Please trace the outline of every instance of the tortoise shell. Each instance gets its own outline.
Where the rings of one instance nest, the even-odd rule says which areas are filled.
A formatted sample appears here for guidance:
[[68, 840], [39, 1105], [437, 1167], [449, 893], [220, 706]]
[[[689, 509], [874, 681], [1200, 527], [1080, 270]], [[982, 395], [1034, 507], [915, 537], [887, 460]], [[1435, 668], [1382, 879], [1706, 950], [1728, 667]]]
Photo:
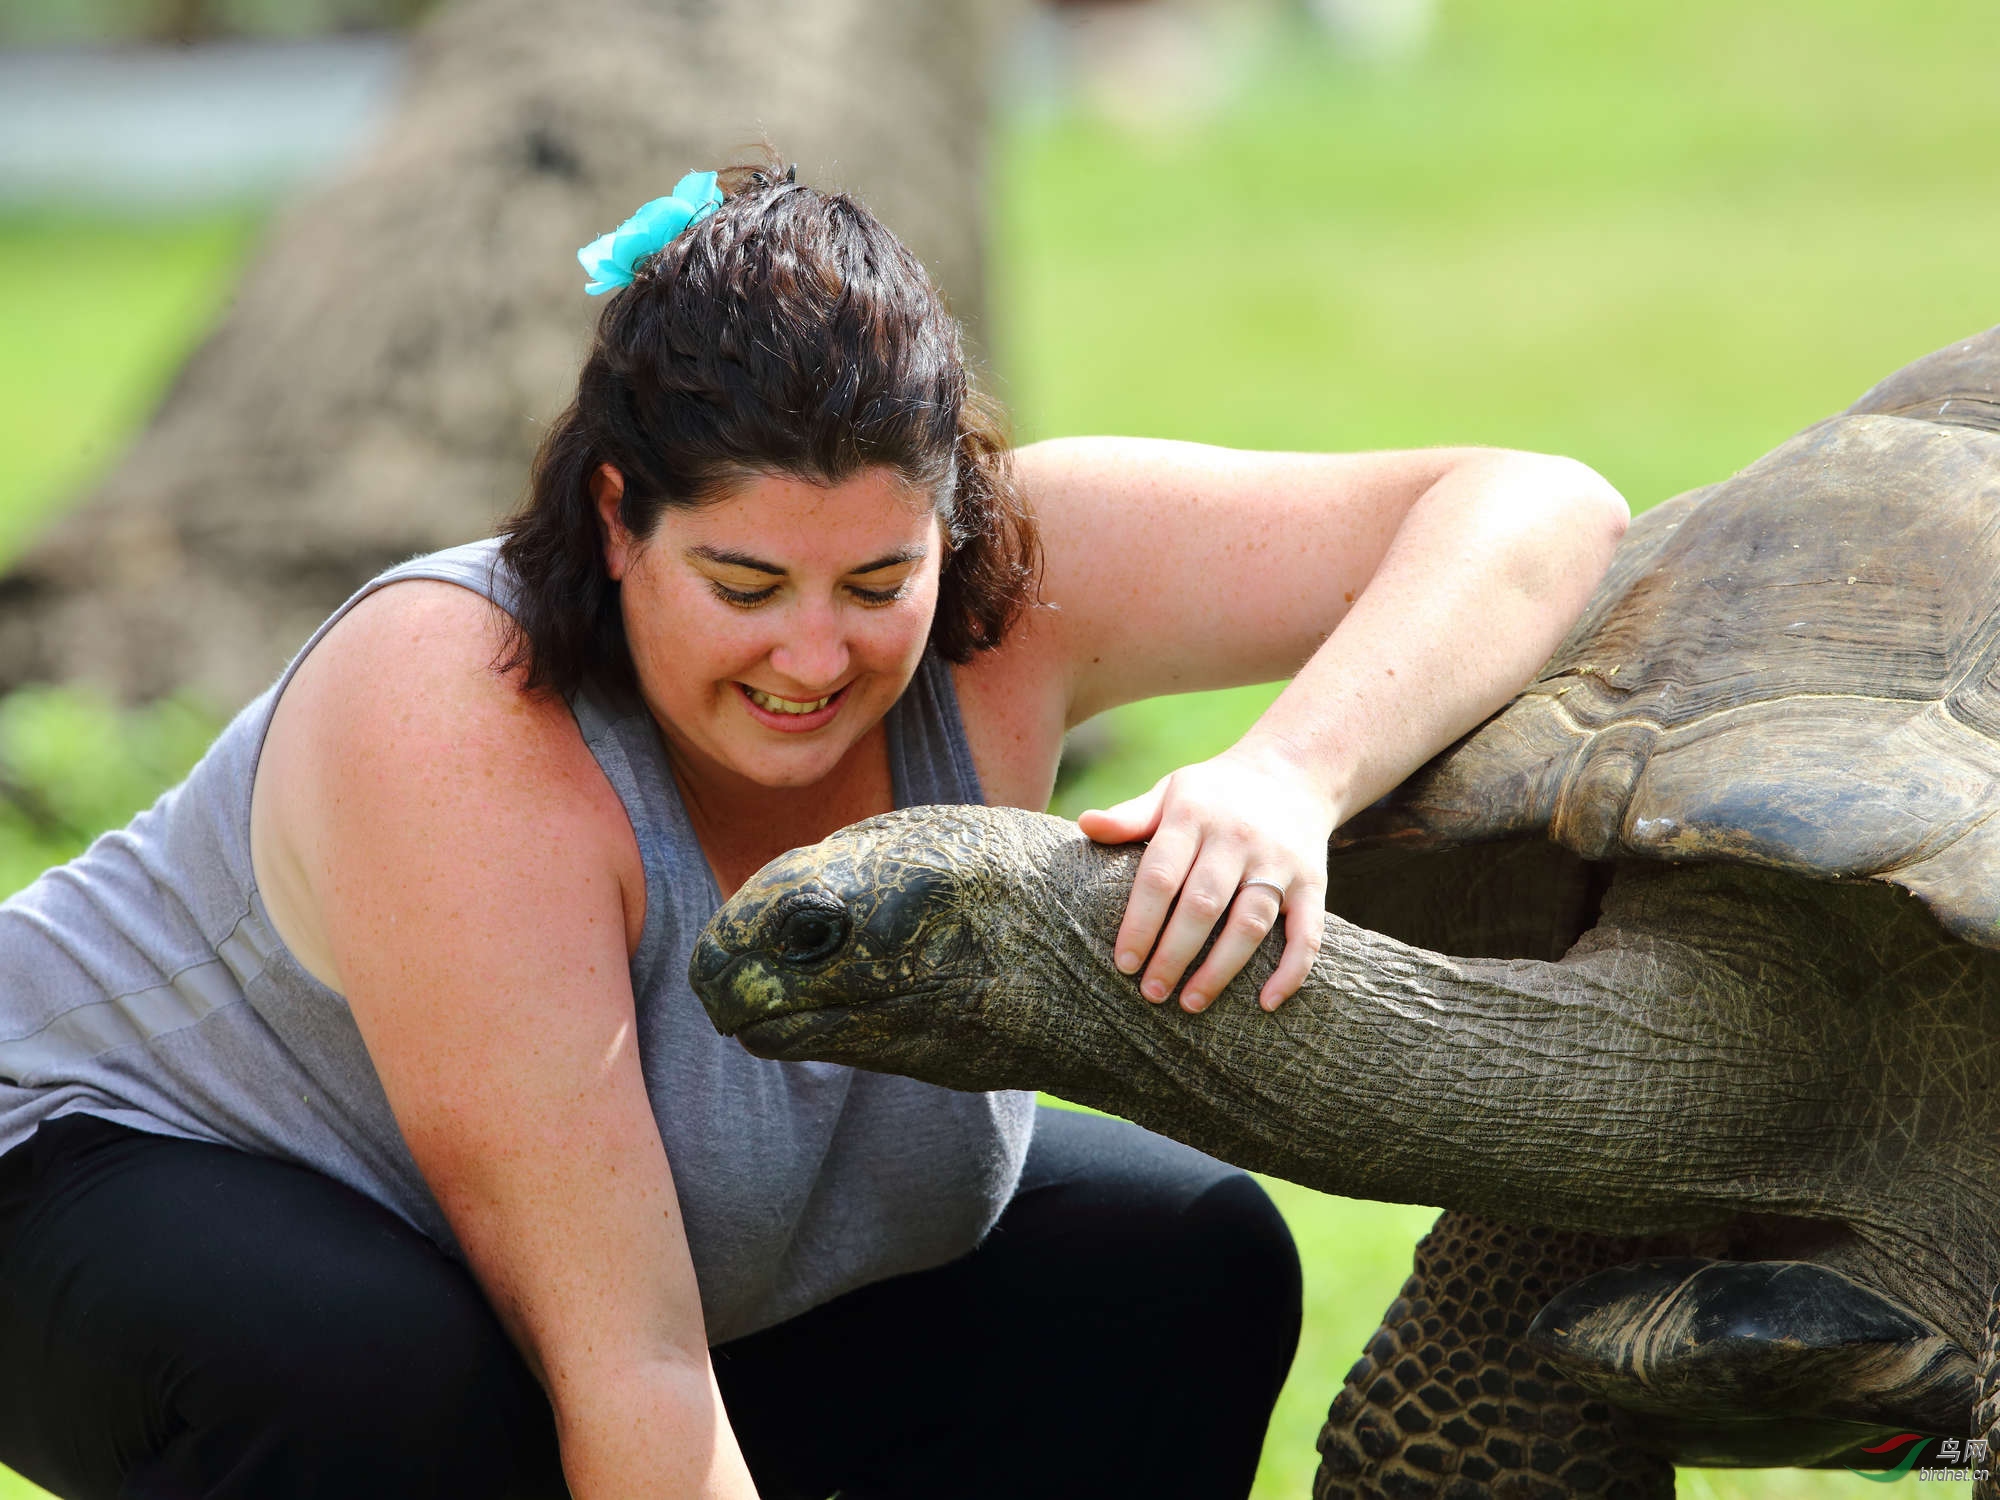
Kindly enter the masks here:
[[1334, 844], [1432, 849], [1542, 835], [1581, 859], [1734, 860], [1821, 878], [1876, 878], [1912, 891], [1950, 932], [1977, 945], [2000, 944], [2000, 675], [2000, 327], [1920, 360], [1729, 479], [1663, 503], [1636, 520], [1599, 592], [1540, 677], [1512, 703], [1342, 830]]

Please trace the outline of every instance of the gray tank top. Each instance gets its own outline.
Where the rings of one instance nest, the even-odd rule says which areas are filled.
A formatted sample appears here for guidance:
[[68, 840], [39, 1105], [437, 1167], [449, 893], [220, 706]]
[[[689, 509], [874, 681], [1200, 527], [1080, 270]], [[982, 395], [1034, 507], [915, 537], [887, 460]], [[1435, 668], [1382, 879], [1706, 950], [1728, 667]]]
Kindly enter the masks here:
[[[490, 540], [415, 559], [375, 578], [324, 625], [275, 685], [234, 719], [185, 781], [140, 816], [0, 905], [0, 1154], [23, 1142], [43, 1120], [79, 1111], [150, 1132], [220, 1143], [312, 1167], [388, 1206], [455, 1255], [452, 1231], [409, 1154], [344, 998], [309, 975], [275, 934], [252, 877], [249, 832], [253, 774], [271, 714], [292, 672], [333, 623], [376, 588], [408, 578], [452, 581], [510, 608], [514, 589]], [[680, 801], [656, 726], [645, 710], [584, 695], [571, 704], [583, 737], [632, 820], [647, 882], [644, 931], [630, 968], [643, 1073], [675, 1178], [712, 1343], [741, 1337], [872, 1280], [939, 1264], [972, 1248], [992, 1225], [1016, 1185], [1033, 1117], [1028, 1094], [964, 1094], [833, 1065], [761, 1061], [715, 1033], [685, 980], [692, 945], [720, 896]], [[931, 652], [886, 721], [896, 805], [982, 802], [947, 664]]]

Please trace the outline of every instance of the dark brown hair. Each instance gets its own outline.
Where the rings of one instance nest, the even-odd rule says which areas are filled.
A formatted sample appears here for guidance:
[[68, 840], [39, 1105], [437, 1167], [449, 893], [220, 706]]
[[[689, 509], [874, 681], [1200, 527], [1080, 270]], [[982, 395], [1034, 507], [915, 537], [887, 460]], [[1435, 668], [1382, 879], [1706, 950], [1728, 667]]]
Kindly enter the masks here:
[[1039, 561], [1038, 533], [1013, 484], [1000, 411], [969, 389], [958, 328], [920, 263], [865, 208], [844, 194], [824, 195], [768, 165], [720, 173], [725, 203], [638, 264], [633, 283], [608, 295], [572, 402], [548, 430], [533, 463], [528, 497], [502, 527], [502, 554], [521, 584], [505, 667], [527, 667], [526, 685], [567, 695], [589, 685], [619, 690], [634, 682], [615, 582], [607, 576], [591, 478], [605, 463], [625, 478], [619, 518], [636, 537], [648, 537], [667, 506], [700, 506], [757, 473], [835, 485], [868, 467], [882, 465], [936, 500], [947, 548], [931, 641], [955, 663], [997, 645], [1034, 592]]

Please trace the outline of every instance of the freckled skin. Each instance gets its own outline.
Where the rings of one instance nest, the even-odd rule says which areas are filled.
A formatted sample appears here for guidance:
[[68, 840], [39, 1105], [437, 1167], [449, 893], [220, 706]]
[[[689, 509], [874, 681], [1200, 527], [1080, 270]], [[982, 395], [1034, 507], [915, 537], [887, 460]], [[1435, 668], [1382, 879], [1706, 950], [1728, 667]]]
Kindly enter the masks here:
[[1273, 940], [1204, 1015], [1147, 1005], [1110, 955], [1137, 851], [1094, 847], [1060, 820], [998, 809], [924, 808], [870, 820], [768, 866], [716, 915], [691, 976], [720, 1027], [763, 1055], [839, 1060], [962, 1088], [1035, 1087], [1119, 1113], [1234, 1162], [1337, 1193], [1446, 1207], [1403, 1295], [1338, 1398], [1323, 1438], [1319, 1496], [1548, 1494], [1668, 1496], [1674, 1458], [1759, 1464], [1822, 1463], [1896, 1430], [1993, 1436], [2000, 1366], [1988, 1329], [2000, 1252], [2000, 831], [1987, 827], [2000, 753], [2000, 457], [2000, 330], [1923, 360], [1739, 475], [1642, 516], [1595, 600], [1540, 678], [1506, 709], [1342, 830], [1329, 854], [1329, 935], [1306, 985], [1274, 1016], [1254, 1006]]

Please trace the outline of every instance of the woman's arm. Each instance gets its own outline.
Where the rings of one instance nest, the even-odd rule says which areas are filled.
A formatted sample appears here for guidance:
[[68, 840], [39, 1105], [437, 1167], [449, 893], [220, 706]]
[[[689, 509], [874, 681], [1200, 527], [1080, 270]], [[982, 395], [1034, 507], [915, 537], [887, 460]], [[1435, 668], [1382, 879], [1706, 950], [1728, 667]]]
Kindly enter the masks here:
[[1245, 880], [1271, 881], [1284, 891], [1288, 947], [1260, 997], [1268, 1009], [1296, 990], [1317, 951], [1323, 922], [1326, 839], [1337, 825], [1508, 701], [1547, 659], [1603, 574], [1628, 517], [1623, 499], [1590, 468], [1567, 459], [1471, 448], [1348, 455], [1259, 454], [1144, 440], [1082, 439], [1039, 444], [1019, 454], [1020, 473], [1045, 530], [1047, 601], [1057, 607], [1037, 630], [1060, 681], [1069, 724], [1138, 697], [1288, 677], [1293, 680], [1239, 743], [1213, 760], [1178, 770], [1140, 798], [1082, 819], [1085, 832], [1104, 842], [1150, 838], [1119, 937], [1120, 967], [1145, 970], [1144, 993], [1164, 1000], [1225, 911], [1230, 916], [1208, 958], [1184, 985], [1182, 1004], [1200, 1010], [1238, 970], [1280, 915], [1280, 897]]
[[407, 1142], [456, 1231], [485, 1292], [547, 1389], [556, 1412], [565, 1471], [578, 1500], [633, 1496], [744, 1500], [755, 1495], [711, 1374], [697, 1288], [671, 1176], [639, 1071], [627, 967], [629, 943], [643, 915], [643, 879], [629, 825], [561, 703], [527, 698], [490, 669], [498, 643], [490, 604], [449, 584], [402, 584], [363, 602], [308, 657], [279, 705], [258, 777], [259, 865], [305, 894], [306, 926], [317, 926]]

